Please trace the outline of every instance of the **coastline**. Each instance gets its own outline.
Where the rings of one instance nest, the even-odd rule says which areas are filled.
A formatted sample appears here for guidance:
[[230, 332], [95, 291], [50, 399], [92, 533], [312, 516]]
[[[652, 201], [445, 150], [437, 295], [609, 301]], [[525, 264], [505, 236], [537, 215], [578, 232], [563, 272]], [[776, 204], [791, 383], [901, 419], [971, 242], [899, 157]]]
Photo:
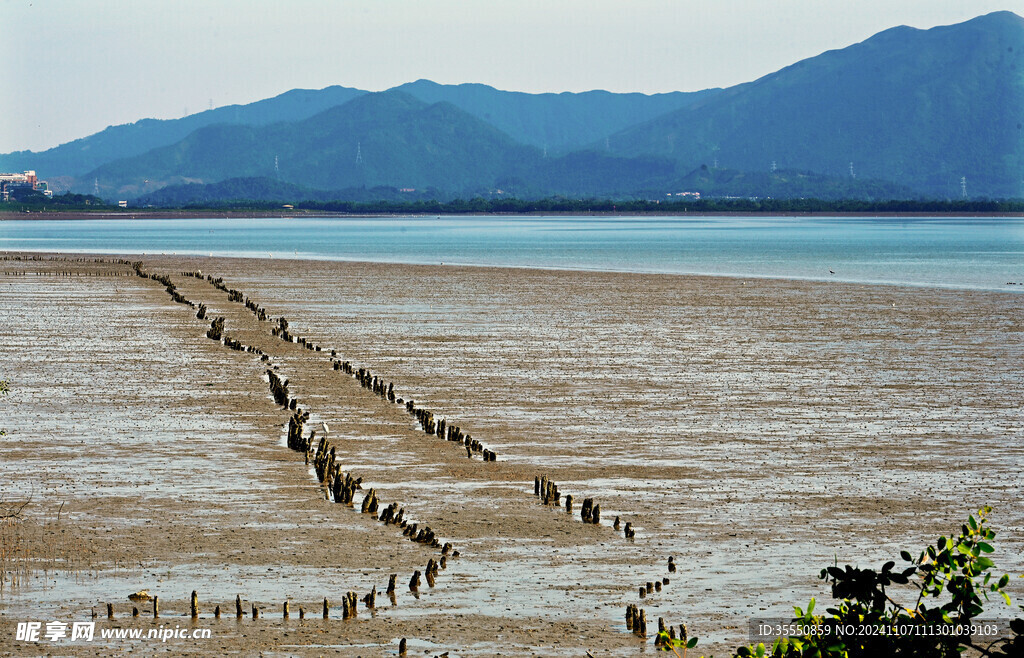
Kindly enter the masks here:
[[26, 213], [0, 212], [0, 221], [23, 220], [81, 220], [100, 219], [107, 220], [190, 219], [229, 218], [253, 219], [264, 218], [414, 218], [491, 216], [498, 217], [520, 216], [541, 217], [647, 217], [750, 217], [783, 218], [787, 217], [918, 218], [1024, 218], [1024, 212], [882, 212], [746, 212], [742, 211], [672, 212], [559, 212], [550, 211], [523, 213], [503, 213], [497, 212], [473, 213], [349, 213], [310, 211], [187, 211], [131, 210], [116, 212], [47, 211]]
[[[319, 261], [118, 255], [169, 275], [186, 299], [205, 302], [233, 338], [273, 353], [315, 428], [327, 421], [346, 466], [463, 550], [419, 600], [402, 589], [398, 602], [351, 622], [285, 621], [271, 610], [264, 625], [211, 620], [209, 606], [230, 604], [236, 591], [270, 608], [287, 596], [309, 609], [325, 594], [386, 584], [387, 574], [421, 568], [428, 554], [390, 529], [328, 501], [302, 460], [280, 443], [288, 415], [274, 409], [258, 357], [211, 342], [192, 308], [171, 302], [161, 285], [132, 276], [103, 276], [113, 265], [77, 263], [78, 253], [67, 260], [3, 261], [0, 270], [25, 269], [31, 276], [0, 275], [13, 334], [1, 353], [14, 370], [10, 434], [20, 442], [0, 469], [20, 491], [40, 491], [41, 522], [62, 516], [97, 552], [93, 565], [104, 588], [26, 589], [9, 600], [5, 617], [61, 608], [73, 617], [144, 586], [160, 592], [171, 620], [184, 613], [198, 573], [204, 619], [226, 650], [250, 652], [292, 643], [300, 654], [360, 645], [363, 655], [387, 655], [404, 635], [422, 649], [579, 655], [583, 647], [634, 656], [638, 641], [622, 627], [622, 606], [637, 601], [636, 585], [664, 575], [668, 554], [682, 566], [662, 592], [641, 602], [651, 621], [684, 622], [715, 654], [742, 642], [750, 615], [784, 616], [811, 595], [828, 598], [812, 576], [834, 556], [856, 562], [909, 550], [960, 522], [977, 497], [996, 504], [1000, 568], [1017, 571], [1024, 518], [1012, 486], [1021, 451], [995, 431], [1019, 422], [1021, 345], [1011, 335], [1024, 319], [1016, 299], [999, 293], [717, 277]], [[197, 269], [218, 276], [276, 316], [288, 316], [292, 331], [395, 383], [396, 389], [457, 423], [499, 454], [488, 466], [419, 431], [410, 416], [331, 370], [327, 354], [280, 342], [250, 312], [204, 281], [179, 275]], [[595, 528], [532, 497], [532, 478], [543, 473], [578, 498], [595, 496], [605, 520]], [[635, 522], [638, 541], [627, 543], [609, 526], [616, 515]], [[80, 391], [73, 416], [52, 401], [65, 390]], [[96, 390], [83, 386], [109, 368]], [[972, 459], [979, 449], [992, 456], [983, 465]], [[113, 406], [104, 382], [118, 393]]]

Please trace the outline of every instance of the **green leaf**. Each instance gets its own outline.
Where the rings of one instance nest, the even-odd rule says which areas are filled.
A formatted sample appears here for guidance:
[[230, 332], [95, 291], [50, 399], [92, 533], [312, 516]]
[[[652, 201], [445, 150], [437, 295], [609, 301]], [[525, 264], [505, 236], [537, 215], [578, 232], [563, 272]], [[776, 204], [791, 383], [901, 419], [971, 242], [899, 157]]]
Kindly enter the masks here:
[[911, 555], [908, 551], [904, 550], [902, 551], [901, 551], [900, 555], [902, 559], [909, 562], [913, 561]]
[[759, 643], [756, 648], [755, 654], [757, 658], [764, 658], [766, 650], [764, 643]]
[[998, 582], [998, 586], [1000, 589], [1004, 587], [1008, 584], [1009, 580], [1009, 576], [1008, 574], [1004, 574], [999, 580]]
[[968, 523], [972, 531], [973, 530], [977, 530], [978, 525], [973, 515], [971, 515], [970, 517], [969, 515]]
[[693, 637], [688, 640], [688, 641], [686, 645], [686, 648], [693, 648], [697, 646], [698, 642], [698, 638], [697, 637]]
[[978, 547], [981, 551], [986, 553], [990, 553], [994, 552], [994, 548], [990, 544], [983, 542], [979, 542]]
[[991, 568], [994, 564], [992, 560], [986, 557], [978, 557], [976, 560], [976, 564], [980, 570]]

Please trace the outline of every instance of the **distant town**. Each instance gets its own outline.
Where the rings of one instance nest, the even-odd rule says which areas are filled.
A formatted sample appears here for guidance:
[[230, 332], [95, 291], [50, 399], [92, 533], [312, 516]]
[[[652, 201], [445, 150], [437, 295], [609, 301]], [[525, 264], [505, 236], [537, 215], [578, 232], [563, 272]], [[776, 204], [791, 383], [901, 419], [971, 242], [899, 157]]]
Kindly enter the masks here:
[[48, 187], [47, 182], [39, 180], [34, 170], [27, 170], [21, 173], [0, 173], [0, 200], [7, 202], [12, 200], [12, 195], [16, 200], [21, 192], [40, 192], [46, 197], [52, 197], [53, 193]]

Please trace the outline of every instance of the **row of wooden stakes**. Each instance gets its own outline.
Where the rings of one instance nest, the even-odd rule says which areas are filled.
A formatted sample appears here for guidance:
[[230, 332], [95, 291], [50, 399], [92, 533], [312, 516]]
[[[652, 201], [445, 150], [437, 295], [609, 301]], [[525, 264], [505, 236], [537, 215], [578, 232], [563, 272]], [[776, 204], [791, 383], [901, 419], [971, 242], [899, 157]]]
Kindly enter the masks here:
[[147, 278], [158, 282], [165, 286], [165, 290], [169, 293], [174, 302], [183, 304], [195, 308], [195, 304], [187, 299], [178, 292], [175, 285], [167, 275], [152, 273], [148, 273], [143, 269], [141, 261], [133, 263], [133, 268], [137, 276], [141, 278]]
[[134, 272], [120, 271], [39, 271], [16, 270], [12, 271], [2, 271], [3, 276], [26, 276], [30, 274], [37, 276], [81, 277], [130, 277], [135, 276]]
[[0, 260], [5, 261], [49, 262], [109, 264], [134, 266], [140, 261], [133, 261], [125, 259], [114, 259], [92, 258], [71, 258], [59, 256], [26, 255], [17, 254], [13, 255], [6, 255], [0, 256]]
[[[534, 495], [540, 497], [544, 505], [561, 506], [561, 494], [556, 483], [545, 476], [535, 476], [534, 485]], [[581, 506], [580, 512], [581, 520], [585, 523], [600, 524], [601, 512], [599, 503], [595, 503], [592, 498], [585, 498]], [[626, 522], [623, 528], [620, 517], [616, 516], [612, 526], [616, 531], [622, 527], [625, 539], [635, 539], [635, 530], [630, 522]], [[565, 508], [567, 513], [572, 513], [574, 500], [572, 494], [565, 494]]]
[[[206, 275], [205, 279], [214, 287], [228, 293], [228, 301], [242, 303], [261, 321], [267, 320], [269, 316], [264, 309], [235, 289], [227, 287], [222, 277], [215, 278], [211, 275]], [[182, 276], [193, 277], [199, 279], [204, 279], [203, 273], [200, 270], [181, 272]]]
[[[331, 350], [332, 369], [353, 375], [361, 386], [391, 403], [404, 404], [407, 411], [416, 418], [425, 433], [467, 445], [467, 454], [482, 452], [485, 461], [492, 461], [497, 457], [469, 435], [464, 435], [458, 426], [449, 425], [446, 418], [436, 419], [432, 411], [416, 407], [413, 400], [406, 401], [395, 395], [393, 381], [388, 383], [365, 368], [355, 369], [350, 362], [337, 359], [337, 351]], [[319, 480], [325, 483], [335, 502], [351, 504], [361, 480], [341, 472], [336, 460], [336, 451], [324, 435], [320, 440], [312, 460]], [[417, 525], [405, 522], [403, 509], [393, 502], [380, 515], [378, 520], [387, 524], [393, 523], [404, 528], [403, 535], [435, 547], [440, 544], [429, 528], [417, 530]], [[288, 447], [304, 453], [309, 464], [314, 432], [303, 439], [303, 426], [310, 416], [308, 411], [296, 410], [289, 420]], [[561, 506], [561, 495], [556, 484], [545, 476], [536, 476], [533, 491], [547, 505]], [[295, 410], [296, 401], [287, 395], [287, 380], [283, 381], [273, 370], [268, 370], [272, 394], [279, 405]], [[646, 637], [646, 613], [631, 603], [627, 608], [627, 628]], [[587, 497], [579, 509], [583, 523], [599, 524], [601, 516], [600, 505]], [[309, 349], [322, 350], [303, 338], [296, 338], [288, 332], [289, 323], [283, 316], [271, 333], [287, 341], [305, 345]], [[427, 582], [433, 588], [437, 566], [443, 568], [451, 545], [446, 542], [440, 562], [429, 561], [426, 571]], [[377, 515], [379, 504], [375, 490], [371, 488], [362, 501], [361, 512]], [[640, 599], [659, 591], [671, 581], [666, 577], [661, 580], [648, 582], [638, 588]], [[415, 591], [420, 581], [420, 572], [416, 570], [410, 582], [410, 590]], [[565, 510], [571, 514], [573, 510], [573, 497], [568, 493], [565, 497]], [[630, 522], [626, 522], [623, 531], [626, 538], [636, 537]], [[246, 306], [255, 313], [263, 310], [246, 298]], [[675, 572], [674, 558], [669, 557], [669, 572]], [[617, 516], [612, 527], [620, 529], [621, 520]], [[664, 622], [659, 618], [659, 630], [664, 630]], [[391, 581], [388, 593], [394, 590]]]

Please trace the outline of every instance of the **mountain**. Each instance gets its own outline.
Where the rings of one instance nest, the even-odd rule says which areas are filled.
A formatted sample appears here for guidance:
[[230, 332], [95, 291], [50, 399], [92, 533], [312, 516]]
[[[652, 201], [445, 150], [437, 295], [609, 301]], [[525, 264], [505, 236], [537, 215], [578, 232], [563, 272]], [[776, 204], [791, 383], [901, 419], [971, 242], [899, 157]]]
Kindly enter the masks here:
[[577, 93], [545, 93], [537, 94], [503, 91], [481, 84], [441, 85], [428, 80], [419, 80], [396, 88], [429, 104], [447, 102], [489, 123], [519, 142], [561, 153], [583, 146], [629, 127], [682, 108], [712, 96], [720, 91], [716, 89], [693, 92], [676, 92], [648, 95], [637, 93], [615, 93], [599, 90]]
[[[362, 197], [369, 190], [387, 190], [388, 195], [489, 195], [654, 198], [687, 190], [726, 196], [899, 196], [961, 197], [963, 180], [968, 196], [1024, 197], [1024, 20], [1011, 12], [996, 12], [961, 24], [930, 29], [893, 28], [845, 49], [826, 52], [744, 85], [692, 94], [522, 94], [480, 85], [441, 85], [422, 80], [378, 94], [343, 88], [291, 93], [249, 106], [205, 113], [173, 122], [144, 122], [116, 128], [38, 155], [99, 164], [77, 175], [76, 191], [91, 192], [96, 179], [106, 199], [140, 198], [166, 186], [215, 185], [234, 178], [257, 182], [175, 190], [176, 198], [199, 194], [219, 198], [248, 189], [267, 197], [333, 191]], [[0, 160], [0, 168], [34, 168], [47, 180], [54, 175], [43, 160], [13, 167]], [[300, 186], [285, 189], [267, 181]]]
[[170, 184], [209, 183], [239, 177], [271, 177], [310, 188], [323, 189], [384, 185], [399, 188], [428, 188], [469, 193], [490, 187], [498, 177], [523, 174], [527, 164], [542, 157], [537, 149], [519, 144], [500, 131], [448, 103], [426, 104], [398, 90], [368, 94], [299, 122], [281, 122], [265, 126], [215, 125], [197, 130], [178, 143], [99, 167], [84, 177], [83, 189], [95, 178], [107, 196], [136, 197]]
[[[718, 91], [682, 92], [648, 95], [636, 93], [621, 94], [599, 91], [579, 93], [537, 94], [503, 91], [481, 84], [441, 85], [425, 79], [396, 87], [429, 105], [447, 102], [492, 125], [520, 142], [562, 153], [572, 147], [588, 143], [660, 115], [686, 106]], [[50, 181], [79, 177], [84, 178], [77, 187], [83, 189], [87, 184], [83, 175], [103, 165], [176, 143], [198, 129], [217, 124], [261, 126], [283, 121], [300, 121], [369, 93], [359, 89], [334, 86], [319, 90], [296, 89], [272, 98], [245, 105], [231, 105], [172, 120], [143, 119], [134, 123], [110, 127], [98, 133], [40, 152], [22, 151], [0, 155], [0, 171], [35, 169]]]
[[848, 177], [851, 162], [856, 176], [890, 180], [939, 197], [960, 196], [962, 176], [966, 178], [968, 194], [998, 197], [1024, 196], [1024, 19], [1010, 12], [997, 12], [962, 23], [925, 30], [897, 26], [861, 43], [805, 60], [755, 81], [730, 88], [690, 106], [613, 135], [608, 141], [613, 152], [624, 155], [648, 154], [672, 158], [684, 169], [717, 162], [725, 168], [767, 171], [771, 165]]
[[0, 171], [19, 171], [35, 168], [46, 179], [78, 176], [109, 162], [138, 155], [158, 147], [175, 143], [202, 127], [221, 123], [254, 126], [264, 125], [280, 121], [294, 121], [307, 118], [328, 108], [342, 104], [368, 92], [336, 85], [320, 90], [292, 90], [275, 97], [244, 105], [230, 105], [172, 120], [143, 119], [134, 123], [109, 127], [98, 133], [40, 152], [20, 151], [0, 156]]

